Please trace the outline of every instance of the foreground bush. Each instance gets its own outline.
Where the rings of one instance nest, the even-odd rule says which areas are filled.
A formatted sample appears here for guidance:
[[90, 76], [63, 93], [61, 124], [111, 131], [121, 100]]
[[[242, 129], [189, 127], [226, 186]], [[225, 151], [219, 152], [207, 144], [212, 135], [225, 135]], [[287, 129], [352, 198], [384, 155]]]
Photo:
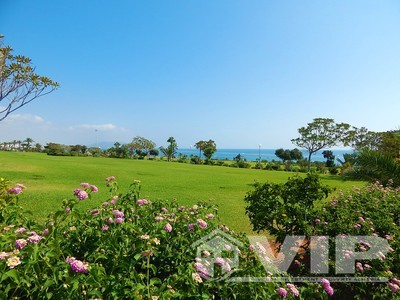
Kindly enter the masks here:
[[[255, 230], [267, 230], [275, 235], [279, 248], [289, 235], [305, 236], [303, 240], [298, 242], [298, 250], [288, 272], [292, 276], [319, 276], [318, 272], [310, 273], [312, 254], [317, 253], [316, 249], [328, 251], [328, 255], [324, 257], [323, 261], [327, 261], [327, 268], [323, 269], [326, 277], [343, 277], [332, 284], [324, 278], [323, 284], [325, 291], [338, 299], [400, 299], [400, 241], [400, 188], [392, 186], [393, 180], [387, 180], [387, 187], [377, 182], [360, 189], [356, 188], [348, 193], [340, 192], [332, 201], [325, 205], [314, 205], [315, 201], [322, 200], [328, 191], [327, 187], [322, 185], [316, 175], [309, 174], [304, 179], [297, 176], [289, 179], [285, 184], [264, 183], [254, 185], [254, 190], [247, 193], [245, 200], [248, 204], [246, 211]], [[345, 274], [336, 262], [347, 259], [354, 271]], [[347, 241], [354, 247], [350, 250], [341, 252], [337, 241]], [[385, 242], [378, 247], [368, 242], [368, 237], [375, 237], [379, 240]], [[361, 259], [362, 255], [372, 249], [373, 258]], [[359, 282], [346, 283], [346, 278]], [[318, 266], [317, 271], [322, 270], [322, 265]], [[383, 279], [381, 283], [377, 278]]]
[[[18, 196], [25, 187], [20, 184], [12, 186], [4, 179], [0, 179], [0, 231], [0, 299], [18, 298], [27, 299], [231, 299], [261, 299], [296, 298], [318, 294], [322, 288], [321, 284], [297, 287], [292, 284], [270, 282], [272, 273], [267, 274], [259, 259], [260, 255], [244, 236], [231, 231], [225, 226], [217, 226], [216, 208], [205, 202], [189, 207], [179, 206], [175, 201], [151, 201], [139, 197], [140, 182], [135, 181], [126, 195], [117, 194], [117, 184], [113, 176], [105, 180], [111, 195], [99, 208], [83, 213], [76, 208], [80, 201], [89, 201], [92, 195], [97, 192], [97, 187], [88, 183], [83, 183], [73, 191], [73, 198], [64, 201], [62, 209], [50, 216], [46, 224], [38, 224], [23, 215], [18, 203]], [[229, 244], [223, 245], [224, 249], [204, 249], [198, 258], [198, 249], [192, 245], [217, 229], [235, 239], [241, 245], [233, 249]], [[261, 278], [263, 282], [241, 283], [222, 280], [233, 274], [237, 276], [248, 276]], [[214, 274], [207, 259], [217, 254], [221, 256], [215, 258]], [[240, 258], [234, 270], [235, 254]]]

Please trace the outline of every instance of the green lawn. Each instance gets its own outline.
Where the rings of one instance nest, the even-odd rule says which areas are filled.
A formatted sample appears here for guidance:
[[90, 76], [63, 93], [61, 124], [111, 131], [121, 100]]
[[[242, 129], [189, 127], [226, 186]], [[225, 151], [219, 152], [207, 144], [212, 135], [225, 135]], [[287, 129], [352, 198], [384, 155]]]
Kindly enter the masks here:
[[[168, 200], [175, 199], [184, 205], [193, 204], [200, 200], [210, 200], [219, 206], [219, 215], [222, 223], [235, 230], [250, 233], [251, 226], [244, 212], [244, 195], [251, 189], [252, 182], [261, 181], [285, 182], [289, 176], [295, 175], [289, 172], [231, 168], [227, 167], [200, 165], [194, 165], [183, 163], [160, 161], [111, 159], [107, 158], [83, 157], [56, 157], [38, 153], [0, 152], [0, 177], [4, 177], [15, 183], [22, 183], [29, 188], [20, 197], [22, 205], [32, 212], [38, 219], [44, 219], [50, 212], [59, 209], [63, 199], [71, 198], [73, 189], [78, 188], [81, 182], [88, 182], [98, 186], [99, 192], [90, 200], [81, 202], [79, 206], [83, 209], [96, 207], [106, 200], [108, 196], [108, 191], [105, 185], [105, 178], [112, 175], [116, 177], [122, 192], [126, 191], [131, 182], [136, 179], [141, 180], [142, 184], [141, 194], [143, 198], [154, 200], [159, 199]], [[363, 182], [348, 181], [344, 182], [338, 176], [322, 175], [324, 182], [329, 185], [338, 189], [346, 190], [354, 186], [362, 186]]]

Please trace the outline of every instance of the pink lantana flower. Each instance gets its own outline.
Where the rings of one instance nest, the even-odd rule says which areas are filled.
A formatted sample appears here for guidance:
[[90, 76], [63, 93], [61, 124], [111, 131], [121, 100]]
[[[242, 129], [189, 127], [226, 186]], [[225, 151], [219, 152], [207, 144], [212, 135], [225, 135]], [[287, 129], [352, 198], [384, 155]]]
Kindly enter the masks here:
[[75, 257], [67, 257], [66, 262], [68, 262], [70, 265], [71, 269], [77, 273], [88, 273], [89, 266], [88, 263], [83, 262], [74, 258]]
[[164, 229], [166, 232], [170, 232], [174, 229], [172, 227], [168, 222], [166, 225], [165, 223]]
[[80, 200], [84, 200], [84, 199], [88, 198], [89, 195], [88, 194], [86, 191], [79, 189], [75, 189], [73, 192], [76, 197]]
[[198, 225], [202, 228], [206, 228], [207, 227], [207, 223], [203, 220], [201, 219], [197, 219], [197, 221]]
[[279, 288], [278, 288], [276, 292], [277, 292], [277, 294], [284, 298], [286, 298], [287, 294], [287, 293], [286, 289], [285, 289], [281, 287]]
[[28, 243], [27, 240], [23, 239], [18, 239], [14, 242], [16, 243], [16, 247], [19, 249], [21, 249], [25, 247]]
[[18, 187], [11, 187], [13, 188], [9, 188], [7, 191], [8, 194], [13, 194], [17, 195], [22, 193], [22, 188]]

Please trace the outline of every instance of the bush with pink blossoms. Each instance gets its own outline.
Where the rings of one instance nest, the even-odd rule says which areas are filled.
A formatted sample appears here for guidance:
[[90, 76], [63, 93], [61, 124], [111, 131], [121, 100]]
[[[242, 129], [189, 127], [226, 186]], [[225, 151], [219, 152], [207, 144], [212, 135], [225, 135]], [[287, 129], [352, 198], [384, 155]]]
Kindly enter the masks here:
[[[341, 191], [336, 195], [325, 205], [319, 208], [315, 213], [322, 222], [318, 224], [310, 223], [311, 230], [314, 235], [330, 237], [330, 276], [339, 276], [334, 272], [335, 256], [335, 236], [375, 236], [387, 240], [390, 245], [385, 249], [381, 249], [375, 259], [355, 261], [355, 274], [346, 275], [352, 277], [379, 277], [388, 279], [388, 283], [371, 282], [349, 283], [344, 282], [328, 284], [324, 284], [325, 292], [330, 295], [334, 293], [336, 297], [341, 298], [347, 297], [361, 299], [394, 299], [400, 296], [399, 292], [391, 285], [392, 279], [400, 276], [400, 231], [400, 188], [396, 188], [389, 185], [385, 187], [378, 182], [368, 185], [363, 188], [355, 188], [351, 191], [345, 193]], [[373, 245], [361, 240], [356, 246], [355, 252], [364, 252], [369, 250]], [[309, 266], [305, 262], [306, 270]], [[349, 257], [354, 254], [349, 252]]]
[[[248, 204], [246, 211], [255, 230], [268, 230], [275, 237], [279, 247], [288, 235], [305, 235], [305, 240], [299, 243], [299, 250], [289, 268], [289, 274], [293, 276], [308, 277], [317, 277], [321, 274], [311, 273], [310, 267], [311, 249], [324, 239], [329, 241], [329, 273], [324, 275], [334, 277], [355, 277], [359, 282], [348, 283], [345, 278], [341, 281], [331, 283], [325, 279], [316, 289], [317, 293], [323, 298], [334, 297], [338, 299], [393, 299], [400, 298], [400, 293], [396, 281], [400, 276], [400, 188], [389, 185], [384, 186], [379, 183], [370, 184], [361, 189], [356, 188], [352, 191], [346, 193], [339, 191], [329, 199], [321, 201], [328, 190], [320, 184], [317, 175], [308, 175], [303, 180], [298, 177], [290, 178], [286, 184], [259, 183], [255, 184], [255, 188], [246, 195], [245, 200]], [[337, 236], [342, 237], [359, 236], [380, 237], [386, 240], [390, 245], [378, 252], [376, 258], [365, 260], [360, 259], [354, 262], [354, 274], [346, 274], [336, 273], [335, 266], [336, 261], [335, 242]], [[368, 251], [372, 246], [367, 241], [359, 240], [354, 251], [346, 250], [343, 254], [347, 257], [352, 257], [355, 253]], [[313, 299], [315, 295], [307, 284], [301, 284], [299, 288], [303, 297]], [[283, 298], [285, 293], [295, 295], [288, 287], [279, 289], [280, 294]], [[381, 282], [370, 282], [369, 278], [379, 278], [388, 280]], [[319, 237], [314, 245], [310, 242], [312, 236]]]
[[[217, 208], [208, 202], [203, 202], [187, 207], [180, 205], [175, 201], [151, 201], [139, 197], [139, 182], [135, 181], [126, 194], [117, 194], [115, 177], [108, 177], [106, 184], [110, 190], [110, 199], [103, 199], [101, 206], [84, 212], [75, 207], [81, 203], [78, 192], [70, 199], [64, 201], [60, 210], [50, 216], [44, 224], [38, 224], [28, 219], [9, 217], [8, 213], [18, 211], [18, 194], [6, 193], [11, 184], [3, 184], [0, 194], [4, 210], [0, 224], [0, 276], [1, 284], [0, 299], [18, 298], [29, 299], [158, 299], [211, 299], [215, 296], [220, 299], [243, 298], [262, 299], [278, 299], [277, 289], [286, 284], [273, 282], [253, 283], [237, 283], [209, 278], [209, 270], [202, 260], [196, 261], [196, 249], [193, 244], [218, 228], [243, 244], [237, 253], [229, 245], [225, 245], [215, 265], [215, 276], [229, 275], [265, 278], [269, 276], [264, 269], [255, 252], [251, 250], [248, 240], [243, 234], [237, 234], [225, 226], [218, 225]], [[87, 202], [98, 189], [87, 183], [82, 183], [79, 190], [87, 192]], [[306, 287], [297, 287], [292, 285], [287, 299], [299, 298]], [[232, 263], [235, 253], [239, 254], [239, 264], [235, 270]], [[205, 258], [211, 258], [214, 252], [210, 249], [203, 252]], [[297, 290], [301, 294], [297, 298]]]
[[[103, 205], [85, 212], [75, 208], [81, 201], [77, 195], [64, 201], [60, 210], [50, 216], [44, 224], [38, 224], [23, 214], [18, 203], [18, 194], [6, 192], [12, 187], [18, 187], [5, 180], [0, 180], [0, 284], [0, 299], [16, 298], [27, 299], [158, 299], [261, 299], [328, 299], [332, 297], [341, 298], [348, 294], [355, 298], [365, 299], [372, 295], [378, 299], [390, 299], [399, 295], [399, 258], [394, 254], [399, 252], [399, 200], [398, 191], [378, 186], [371, 186], [363, 190], [341, 195], [324, 207], [319, 207], [310, 212], [307, 232], [319, 235], [354, 234], [358, 232], [383, 236], [393, 249], [377, 260], [357, 261], [357, 276], [386, 276], [389, 281], [383, 284], [342, 284], [326, 281], [314, 283], [291, 283], [289, 274], [270, 274], [265, 271], [256, 248], [250, 245], [245, 235], [234, 232], [227, 227], [218, 224], [217, 208], [209, 202], [201, 202], [195, 205], [186, 207], [174, 201], [149, 200], [141, 198], [139, 182], [135, 181], [126, 194], [118, 194], [116, 178], [110, 177], [105, 181], [110, 193], [109, 199], [102, 199]], [[243, 244], [237, 250], [227, 245], [218, 250], [204, 249], [200, 258], [192, 244], [202, 239], [217, 228]], [[296, 271], [290, 270], [294, 275], [305, 275], [306, 257], [297, 256], [295, 261]], [[223, 275], [261, 278], [264, 282], [232, 282], [224, 279]], [[88, 194], [87, 202], [98, 189], [89, 184], [83, 183], [79, 188]], [[215, 256], [213, 279], [210, 275], [208, 260]], [[274, 282], [274, 276], [284, 276], [289, 282]], [[239, 264], [236, 268], [233, 263], [235, 253], [239, 258]], [[360, 229], [348, 225], [361, 224]], [[369, 249], [366, 242], [359, 246]]]

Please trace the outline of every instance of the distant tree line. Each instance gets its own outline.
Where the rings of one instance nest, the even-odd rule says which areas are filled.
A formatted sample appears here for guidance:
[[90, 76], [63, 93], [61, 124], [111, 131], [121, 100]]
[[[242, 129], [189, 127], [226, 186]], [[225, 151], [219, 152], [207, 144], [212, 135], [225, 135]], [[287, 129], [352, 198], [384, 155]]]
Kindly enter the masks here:
[[34, 144], [34, 140], [31, 138], [27, 138], [24, 140], [15, 140], [7, 142], [0, 142], [0, 150], [3, 151], [18, 151], [41, 152], [43, 148], [41, 144], [37, 143]]
[[[373, 132], [364, 127], [358, 128], [345, 123], [336, 123], [333, 119], [327, 118], [316, 118], [306, 126], [298, 129], [299, 137], [291, 140], [296, 145], [308, 151], [308, 168], [310, 171], [311, 156], [319, 150], [341, 145], [352, 147], [355, 153], [344, 155], [344, 161], [341, 161], [344, 175], [350, 177], [371, 180], [376, 180], [380, 181], [384, 184], [391, 183], [400, 187], [400, 129], [383, 132]], [[334, 165], [334, 155], [328, 150], [323, 152], [324, 156], [327, 160], [326, 165]]]
[[[0, 143], [0, 150], [9, 151], [43, 151], [50, 155], [100, 156], [115, 158], [138, 159], [154, 159], [161, 154], [169, 161], [174, 161], [198, 164], [208, 164], [244, 168], [254, 167], [258, 169], [308, 172], [316, 170], [327, 170], [332, 174], [340, 174], [368, 180], [381, 180], [384, 184], [391, 181], [400, 186], [400, 129], [383, 132], [376, 132], [370, 131], [364, 127], [358, 128], [345, 123], [335, 123], [334, 119], [324, 118], [316, 118], [306, 126], [298, 129], [299, 137], [291, 140], [293, 144], [308, 151], [307, 159], [303, 158], [302, 152], [298, 148], [291, 149], [276, 148], [275, 154], [282, 162], [280, 163], [263, 161], [259, 158], [255, 165], [248, 163], [244, 157], [240, 154], [233, 158], [233, 163], [229, 164], [222, 161], [212, 159], [213, 154], [218, 150], [214, 140], [201, 140], [194, 144], [199, 151], [199, 155], [188, 156], [180, 153], [177, 158], [178, 145], [174, 137], [168, 137], [167, 145], [156, 148], [156, 144], [152, 141], [143, 137], [137, 136], [130, 143], [124, 144], [116, 142], [113, 147], [103, 150], [97, 147], [89, 147], [82, 145], [66, 145], [54, 143], [48, 143], [44, 148], [29, 138], [22, 141], [18, 140]], [[336, 146], [349, 146], [354, 150], [352, 154], [343, 154], [343, 160], [338, 160], [329, 148]], [[318, 162], [311, 163], [311, 158], [317, 151], [325, 149], [322, 153], [326, 160], [324, 163]], [[340, 165], [335, 164], [335, 159]]]

